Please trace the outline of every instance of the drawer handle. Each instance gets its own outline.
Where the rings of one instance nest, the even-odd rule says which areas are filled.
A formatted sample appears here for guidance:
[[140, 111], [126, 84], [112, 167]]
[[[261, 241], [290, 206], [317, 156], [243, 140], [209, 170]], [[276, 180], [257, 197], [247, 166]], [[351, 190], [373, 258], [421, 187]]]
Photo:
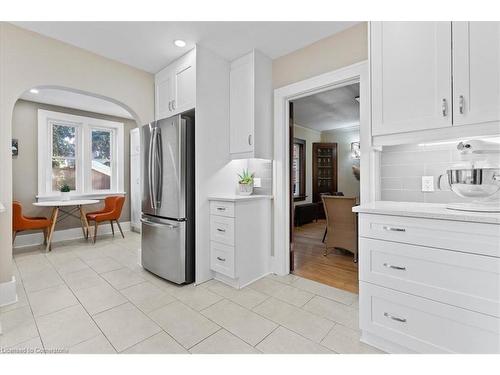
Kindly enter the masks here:
[[225, 258], [217, 257], [217, 260], [224, 262], [227, 260]]
[[383, 229], [387, 231], [401, 232], [405, 232], [407, 230], [404, 228], [393, 227], [387, 226], [383, 226]]
[[226, 232], [226, 230], [225, 229], [217, 228], [217, 231], [222, 232]]
[[384, 312], [384, 316], [395, 321], [403, 323], [406, 323], [407, 320], [404, 318], [400, 318], [392, 315], [386, 312]]
[[227, 209], [224, 207], [217, 207], [217, 210], [220, 211], [224, 211]]
[[383, 266], [389, 268], [393, 269], [398, 270], [406, 271], [406, 267], [392, 265], [387, 263], [383, 263]]

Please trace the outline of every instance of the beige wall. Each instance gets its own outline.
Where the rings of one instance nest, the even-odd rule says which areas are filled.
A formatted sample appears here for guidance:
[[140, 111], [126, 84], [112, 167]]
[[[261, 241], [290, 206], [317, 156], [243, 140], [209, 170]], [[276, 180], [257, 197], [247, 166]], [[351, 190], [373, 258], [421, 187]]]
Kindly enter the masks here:
[[[124, 191], [130, 193], [130, 160], [129, 156], [130, 150], [129, 133], [136, 125], [134, 120], [127, 119], [67, 108], [19, 100], [14, 107], [12, 125], [12, 137], [19, 140], [19, 155], [12, 158], [13, 176], [13, 199], [21, 202], [23, 206], [23, 213], [29, 216], [42, 216], [49, 217], [50, 213], [47, 209], [33, 206], [38, 186], [37, 176], [38, 166], [38, 109], [42, 109], [76, 115], [119, 122], [124, 123]], [[57, 230], [80, 227], [80, 221], [75, 218], [68, 218], [58, 223]], [[127, 195], [120, 222], [130, 221], [130, 214], [129, 195]], [[103, 205], [89, 206], [85, 208], [87, 212], [94, 211]]]
[[307, 198], [303, 201], [299, 201], [295, 202], [295, 205], [310, 203], [312, 202], [312, 143], [321, 142], [321, 133], [312, 129], [307, 128], [294, 124], [294, 138], [298, 138], [306, 141], [306, 158], [305, 162], [306, 168], [306, 194]]
[[352, 166], [355, 165], [359, 167], [359, 160], [352, 159], [351, 154], [351, 142], [359, 142], [360, 138], [360, 133], [359, 128], [348, 128], [350, 129], [345, 129], [325, 131], [321, 133], [321, 142], [337, 143], [337, 156], [338, 178], [338, 191], [343, 192], [345, 196], [352, 197], [359, 197], [360, 191], [360, 183], [353, 174], [352, 170]]
[[273, 60], [273, 87], [277, 88], [346, 66], [363, 61], [368, 59], [368, 47], [367, 24], [365, 21], [350, 28], [314, 43], [299, 50]]
[[140, 124], [154, 120], [154, 78], [151, 74], [69, 45], [17, 27], [1, 21], [0, 26], [0, 164], [2, 168], [2, 176], [0, 180], [0, 201], [4, 203], [8, 211], [0, 215], [0, 283], [10, 281], [12, 276], [12, 227], [11, 216], [12, 186], [12, 160], [10, 146], [12, 135], [12, 116], [15, 103], [23, 92], [35, 86], [57, 86], [95, 95], [113, 101], [127, 109]]

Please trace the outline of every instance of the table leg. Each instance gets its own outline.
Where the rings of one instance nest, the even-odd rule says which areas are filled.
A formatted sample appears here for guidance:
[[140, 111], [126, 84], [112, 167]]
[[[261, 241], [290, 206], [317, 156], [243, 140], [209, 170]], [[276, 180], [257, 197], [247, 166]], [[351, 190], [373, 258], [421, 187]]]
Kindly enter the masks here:
[[47, 252], [51, 250], [51, 247], [52, 239], [56, 223], [59, 209], [58, 207], [54, 207], [53, 210], [51, 220], [52, 218], [52, 223], [50, 229], [47, 242], [46, 249]]
[[[88, 221], [86, 217], [86, 215], [82, 208], [82, 206], [79, 206], [79, 209], [82, 222], [85, 227], [84, 231], [84, 235], [85, 239], [88, 239], [89, 234], [89, 230], [90, 230]], [[82, 228], [83, 230], [83, 227]]]

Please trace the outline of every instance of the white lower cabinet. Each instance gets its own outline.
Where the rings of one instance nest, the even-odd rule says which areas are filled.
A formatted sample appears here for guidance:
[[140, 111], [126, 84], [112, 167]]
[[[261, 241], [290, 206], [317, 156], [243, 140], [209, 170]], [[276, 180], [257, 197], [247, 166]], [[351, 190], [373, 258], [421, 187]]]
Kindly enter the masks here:
[[400, 352], [435, 353], [500, 353], [500, 327], [498, 318], [412, 295], [368, 283], [360, 282], [360, 328], [405, 348]]
[[271, 201], [269, 197], [251, 197], [247, 198], [235, 198], [231, 201], [215, 198], [210, 201], [210, 267], [214, 274], [214, 278], [236, 288], [241, 288], [264, 276], [269, 273], [269, 261], [271, 253]]
[[494, 224], [360, 213], [359, 253], [360, 305], [360, 327], [362, 331], [362, 341], [390, 352], [445, 353], [500, 353], [500, 237], [499, 226]]

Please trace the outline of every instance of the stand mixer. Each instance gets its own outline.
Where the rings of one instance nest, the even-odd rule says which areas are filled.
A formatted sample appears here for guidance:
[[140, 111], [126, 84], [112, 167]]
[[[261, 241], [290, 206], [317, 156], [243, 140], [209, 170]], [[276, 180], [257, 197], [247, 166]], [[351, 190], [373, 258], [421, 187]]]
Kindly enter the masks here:
[[448, 170], [438, 178], [438, 190], [445, 190], [441, 187], [442, 179], [446, 178], [450, 188], [454, 193], [463, 198], [473, 198], [473, 202], [448, 204], [446, 208], [456, 210], [482, 212], [500, 212], [500, 166], [500, 144], [498, 143], [481, 140], [462, 141], [456, 146], [459, 152], [461, 163], [454, 167]]

